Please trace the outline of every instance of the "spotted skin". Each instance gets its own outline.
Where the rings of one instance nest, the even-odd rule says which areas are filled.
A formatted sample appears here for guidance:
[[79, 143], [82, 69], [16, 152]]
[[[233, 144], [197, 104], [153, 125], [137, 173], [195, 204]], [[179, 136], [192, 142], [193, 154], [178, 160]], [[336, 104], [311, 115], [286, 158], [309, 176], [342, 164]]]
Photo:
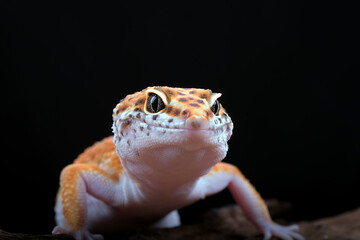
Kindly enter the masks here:
[[[213, 97], [220, 97], [222, 94], [214, 94], [211, 90], [195, 89], [170, 88], [168, 87], [150, 87], [140, 92], [132, 94], [121, 100], [114, 110], [114, 117], [121, 115], [120, 119], [136, 117], [140, 117], [139, 113], [146, 114], [147, 112], [144, 106], [146, 103], [146, 96], [151, 92], [160, 93], [164, 93], [167, 104], [164, 112], [169, 119], [189, 116], [196, 113], [199, 109], [203, 110], [205, 108], [204, 114], [206, 115], [206, 119], [209, 120], [214, 117], [210, 109], [211, 99]], [[221, 106], [221, 109], [217, 115], [223, 118], [228, 118], [226, 111]]]
[[55, 208], [57, 226], [53, 229], [54, 234], [64, 233], [72, 235], [77, 239], [103, 239], [98, 233], [114, 232], [142, 227], [172, 227], [180, 225], [179, 215], [176, 210], [216, 193], [228, 186], [235, 200], [249, 219], [264, 235], [264, 239], [270, 239], [273, 235], [283, 239], [304, 239], [297, 231], [297, 226], [284, 227], [273, 222], [260, 195], [236, 166], [220, 162], [225, 158], [228, 148], [228, 141], [232, 134], [233, 124], [231, 119], [217, 99], [222, 95], [205, 89], [161, 87], [148, 87], [148, 88], [127, 96], [119, 102], [113, 111], [113, 128], [114, 136], [108, 137], [88, 148], [71, 164], [63, 169], [60, 179], [60, 185]]

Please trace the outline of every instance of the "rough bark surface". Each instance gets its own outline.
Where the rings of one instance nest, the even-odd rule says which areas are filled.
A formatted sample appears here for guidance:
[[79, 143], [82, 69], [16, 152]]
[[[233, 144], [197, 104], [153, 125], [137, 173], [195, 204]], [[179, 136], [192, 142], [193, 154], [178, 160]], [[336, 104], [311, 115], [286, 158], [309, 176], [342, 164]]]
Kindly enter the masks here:
[[[125, 239], [136, 240], [176, 240], [180, 239], [211, 240], [255, 240], [262, 239], [262, 234], [249, 223], [238, 206], [228, 206], [219, 209], [213, 210], [204, 215], [199, 222], [191, 225], [184, 225], [176, 228], [168, 229], [154, 229], [140, 230], [135, 232], [118, 235], [105, 235], [105, 240], [110, 240], [114, 239], [121, 240]], [[300, 228], [300, 232], [308, 240], [360, 240], [360, 208], [342, 214], [313, 221], [309, 221], [297, 222]], [[0, 240], [7, 240], [13, 239], [18, 240], [68, 240], [73, 239], [69, 236], [63, 235], [35, 235], [14, 233], [10, 233], [0, 230]], [[291, 206], [285, 203], [280, 203], [276, 201], [269, 201], [268, 204], [272, 216], [276, 216], [287, 211]], [[287, 222], [281, 222], [283, 225]]]

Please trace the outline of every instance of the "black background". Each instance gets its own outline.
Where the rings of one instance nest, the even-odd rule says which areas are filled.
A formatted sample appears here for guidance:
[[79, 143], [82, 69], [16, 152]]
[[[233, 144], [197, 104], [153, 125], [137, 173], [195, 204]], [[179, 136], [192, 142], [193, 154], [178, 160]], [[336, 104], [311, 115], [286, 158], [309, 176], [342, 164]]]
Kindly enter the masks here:
[[[234, 121], [235, 127], [226, 161], [236, 164], [257, 188], [264, 198], [275, 198], [294, 203], [292, 218], [304, 220], [333, 215], [359, 206], [360, 166], [359, 72], [358, 31], [357, 8], [345, 2], [315, 1], [236, 1], [160, 1], [74, 2], [67, 4], [62, 2], [0, 1], [1, 41], [1, 123], [2, 129], [0, 189], [0, 228], [9, 231], [22, 232], [49, 233], [54, 225], [53, 208], [60, 170], [68, 164], [86, 147], [106, 136], [111, 135], [112, 109], [123, 96], [151, 85], [162, 85], [209, 88], [223, 94], [221, 101]], [[210, 208], [234, 203], [227, 191], [182, 211], [185, 221]]]

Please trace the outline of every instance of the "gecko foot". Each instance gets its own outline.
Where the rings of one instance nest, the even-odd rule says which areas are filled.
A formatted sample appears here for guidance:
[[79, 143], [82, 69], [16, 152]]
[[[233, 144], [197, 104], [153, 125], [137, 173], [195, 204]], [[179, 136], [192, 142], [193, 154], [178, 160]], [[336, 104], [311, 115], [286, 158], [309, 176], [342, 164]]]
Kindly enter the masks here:
[[73, 236], [76, 240], [102, 240], [104, 239], [102, 235], [98, 234], [92, 234], [88, 231], [87, 230], [83, 231], [74, 231], [66, 229], [62, 227], [57, 226], [53, 229], [52, 233], [53, 235], [60, 234], [65, 234]]
[[299, 229], [298, 225], [282, 226], [274, 223], [270, 223], [263, 227], [264, 239], [265, 240], [270, 240], [272, 236], [277, 237], [284, 240], [305, 240], [305, 238], [297, 232]]

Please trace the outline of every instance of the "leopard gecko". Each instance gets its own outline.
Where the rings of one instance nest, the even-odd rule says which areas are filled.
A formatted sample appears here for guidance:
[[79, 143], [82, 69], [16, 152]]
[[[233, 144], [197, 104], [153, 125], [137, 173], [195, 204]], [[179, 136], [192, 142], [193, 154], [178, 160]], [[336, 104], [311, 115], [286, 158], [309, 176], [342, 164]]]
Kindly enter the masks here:
[[261, 196], [239, 170], [233, 165], [221, 162], [226, 156], [228, 149], [228, 141], [232, 135], [233, 121], [219, 102], [220, 93], [214, 93], [210, 90], [191, 88], [149, 87], [143, 90], [127, 96], [119, 102], [113, 111], [113, 136], [108, 137], [88, 148], [71, 164], [61, 171], [60, 184], [55, 207], [55, 217], [57, 225], [52, 234], [69, 234], [78, 240], [102, 239], [102, 233], [117, 232], [142, 227], [170, 228], [181, 225], [177, 209], [182, 208], [228, 187], [235, 201], [241, 208], [247, 217], [264, 235], [265, 240], [275, 236], [285, 240], [295, 239], [300, 240], [304, 239], [298, 232], [298, 225], [283, 226], [273, 222]]

